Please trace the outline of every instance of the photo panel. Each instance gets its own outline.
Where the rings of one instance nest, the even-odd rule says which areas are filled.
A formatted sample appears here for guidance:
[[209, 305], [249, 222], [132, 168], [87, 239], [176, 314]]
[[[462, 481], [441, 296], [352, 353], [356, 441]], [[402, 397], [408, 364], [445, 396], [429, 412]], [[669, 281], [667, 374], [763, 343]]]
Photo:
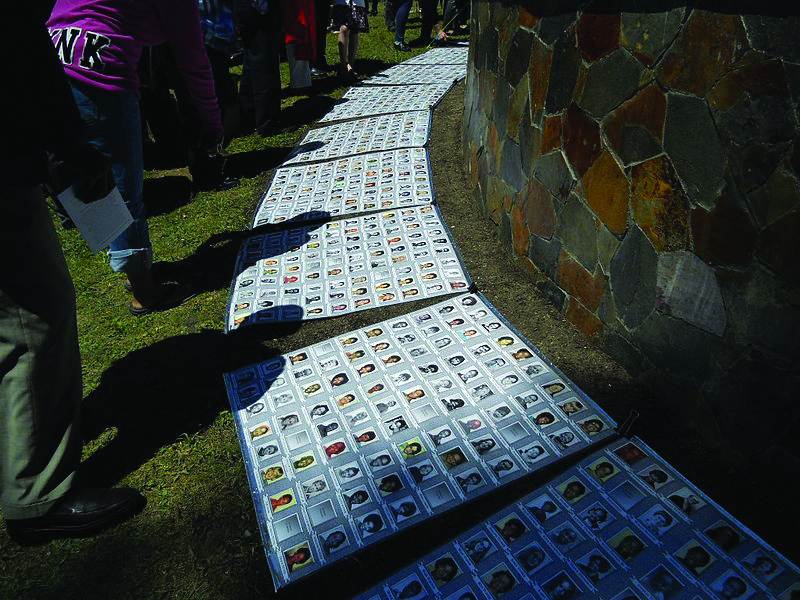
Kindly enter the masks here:
[[458, 64], [412, 64], [406, 62], [391, 67], [367, 79], [364, 83], [368, 85], [378, 86], [395, 85], [425, 84], [446, 83], [451, 85], [466, 77], [467, 66], [466, 62]]
[[451, 46], [434, 48], [405, 61], [400, 64], [417, 65], [466, 65], [468, 60], [468, 54], [469, 48], [466, 46]]
[[[370, 117], [338, 123], [310, 130], [290, 154], [283, 166], [331, 159], [359, 154], [404, 148], [419, 147], [425, 146], [429, 137], [431, 114], [429, 110], [422, 110]], [[417, 82], [420, 83], [441, 83], [441, 80]]]
[[427, 148], [404, 148], [396, 150], [364, 154], [311, 164], [283, 167], [276, 170], [272, 182], [262, 198], [253, 221], [253, 227], [290, 221], [294, 223], [327, 218], [333, 219], [378, 210], [386, 210], [428, 204], [433, 201], [433, 190]]
[[437, 105], [452, 86], [452, 82], [447, 83], [434, 83], [411, 85], [383, 86], [370, 86], [352, 87], [345, 93], [341, 99], [319, 122], [323, 123], [379, 115], [411, 111], [430, 110]]

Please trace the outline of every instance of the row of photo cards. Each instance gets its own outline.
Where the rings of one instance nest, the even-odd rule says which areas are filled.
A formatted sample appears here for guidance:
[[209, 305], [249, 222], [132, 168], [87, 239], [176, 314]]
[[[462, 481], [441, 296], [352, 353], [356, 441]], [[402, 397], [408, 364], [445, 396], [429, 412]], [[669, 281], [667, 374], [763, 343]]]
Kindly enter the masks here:
[[286, 165], [332, 159], [356, 154], [412, 147], [422, 147], [428, 142], [431, 116], [430, 110], [423, 110], [383, 115], [343, 122], [310, 130], [299, 145], [295, 148], [284, 163]]
[[369, 87], [355, 87], [346, 92], [338, 104], [319, 120], [323, 123], [383, 114], [423, 110], [429, 110], [436, 106], [452, 86], [452, 82], [430, 84]]
[[451, 85], [466, 77], [467, 65], [465, 60], [462, 64], [438, 64], [434, 65], [402, 63], [392, 67], [367, 79], [365, 83], [369, 85], [400, 85], [445, 83]]
[[238, 256], [228, 315], [228, 332], [245, 324], [308, 320], [467, 291], [471, 283], [437, 205], [428, 205], [378, 213], [311, 226], [283, 230], [251, 237], [244, 242]]
[[752, 600], [764, 598], [795, 599], [800, 593], [800, 575], [797, 568], [702, 493], [645, 444], [636, 438], [613, 443], [532, 493], [393, 576], [383, 584], [360, 596], [359, 600], [443, 598], [454, 600], [546, 598], [556, 600], [584, 598], [673, 600], [708, 598]]
[[613, 435], [614, 422], [556, 369], [480, 295], [463, 294], [446, 301], [226, 375], [226, 384], [275, 586], [284, 586], [394, 533], [447, 510]]
[[365, 154], [319, 163], [279, 168], [262, 199], [253, 222], [254, 227], [291, 221], [305, 221], [328, 217], [335, 218], [378, 210], [386, 210], [428, 204], [434, 200], [428, 154], [426, 148], [408, 148], [386, 152]]
[[413, 65], [466, 65], [468, 60], [468, 54], [469, 48], [466, 46], [450, 46], [434, 48], [403, 62], [402, 64]]

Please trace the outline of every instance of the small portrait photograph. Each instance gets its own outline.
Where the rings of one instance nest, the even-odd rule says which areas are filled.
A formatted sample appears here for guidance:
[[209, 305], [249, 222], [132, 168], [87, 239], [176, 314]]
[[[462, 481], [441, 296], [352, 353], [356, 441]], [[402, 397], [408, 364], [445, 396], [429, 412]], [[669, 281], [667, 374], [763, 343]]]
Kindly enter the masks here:
[[549, 537], [553, 543], [557, 546], [562, 553], [566, 552], [573, 548], [582, 542], [584, 538], [573, 524], [569, 522], [566, 522], [555, 528], [549, 533]]
[[494, 395], [494, 391], [486, 384], [480, 384], [470, 390], [470, 394], [475, 401], [481, 401]]
[[289, 356], [291, 364], [298, 364], [307, 360], [309, 355], [305, 352], [300, 352]]
[[743, 600], [752, 596], [753, 590], [741, 575], [730, 569], [729, 569], [713, 582], [710, 587], [717, 597], [726, 600]]
[[286, 550], [283, 554], [289, 572], [293, 573], [313, 563], [314, 561], [309, 542], [304, 542]]
[[663, 565], [660, 565], [647, 574], [641, 581], [648, 592], [657, 600], [668, 600], [681, 596], [683, 589], [683, 585], [677, 577]]
[[341, 483], [348, 483], [362, 476], [361, 467], [358, 462], [351, 462], [335, 469], [336, 475]]
[[293, 451], [309, 444], [311, 440], [309, 433], [304, 430], [300, 430], [284, 436], [284, 439], [288, 450]]
[[279, 452], [279, 448], [277, 444], [273, 443], [268, 443], [258, 447], [256, 451], [257, 454], [260, 459], [265, 459], [273, 456]]
[[688, 487], [684, 487], [668, 495], [668, 499], [686, 515], [692, 515], [697, 511], [707, 505], [706, 503], [701, 497]]
[[345, 414], [345, 417], [351, 427], [356, 426], [366, 421], [370, 420], [370, 416], [368, 412], [365, 408], [356, 408], [356, 409]]
[[434, 391], [440, 394], [445, 393], [449, 390], [452, 389], [454, 384], [452, 380], [448, 378], [443, 378], [432, 381]]
[[371, 501], [371, 498], [368, 490], [366, 486], [363, 485], [358, 487], [343, 491], [342, 493], [342, 497], [348, 510], [351, 511], [362, 506]]
[[549, 456], [549, 453], [542, 444], [535, 442], [518, 448], [518, 453], [526, 464], [533, 465]]
[[745, 536], [739, 530], [723, 520], [720, 520], [703, 530], [707, 537], [719, 548], [725, 553], [729, 553], [741, 544], [745, 540]]
[[386, 390], [386, 385], [382, 381], [371, 386], [367, 391], [367, 396], [374, 396], [381, 393]]
[[595, 479], [600, 482], [604, 483], [619, 473], [619, 469], [610, 461], [601, 457], [590, 464], [586, 467], [586, 471]]
[[443, 405], [448, 412], [451, 412], [465, 406], [465, 401], [461, 398], [453, 397], [451, 398], [446, 398], [440, 399]]
[[327, 522], [337, 517], [336, 509], [332, 500], [326, 499], [316, 504], [312, 505], [307, 508], [307, 513], [310, 521], [315, 527]]
[[691, 573], [696, 576], [700, 575], [716, 560], [710, 552], [699, 543], [696, 539], [692, 539], [674, 553], [674, 557]]
[[511, 445], [529, 436], [529, 432], [520, 421], [515, 421], [499, 429], [499, 433], [506, 442]]
[[299, 515], [295, 514], [285, 518], [273, 522], [273, 531], [275, 539], [279, 542], [282, 542], [298, 534], [302, 533], [303, 529]]
[[335, 357], [328, 357], [326, 356], [321, 359], [319, 363], [320, 369], [324, 372], [329, 371], [337, 367], [341, 364], [339, 360]]
[[593, 583], [597, 583], [603, 579], [614, 570], [613, 565], [603, 553], [597, 550], [593, 550], [574, 561], [583, 574]]
[[330, 414], [330, 406], [326, 403], [320, 403], [312, 406], [308, 411], [309, 417], [312, 421], [318, 419], [322, 418]]
[[[524, 371], [529, 378], [533, 379], [543, 374], [548, 372], [548, 370], [545, 366], [540, 363], [535, 363], [524, 366]], [[523, 353], [523, 355], [528, 352], [526, 349], [520, 349], [512, 355], [516, 358], [519, 353]]]
[[512, 353], [512, 356], [515, 360], [520, 361], [528, 360], [534, 356], [533, 352], [527, 348], [523, 347]]
[[466, 369], [457, 373], [460, 379], [465, 383], [467, 383], [479, 377], [480, 377], [480, 372], [474, 368], [469, 368], [471, 369]]
[[468, 462], [468, 458], [460, 447], [456, 446], [456, 447], [440, 454], [439, 456], [446, 469], [451, 470], [467, 463]]
[[465, 362], [466, 358], [463, 354], [456, 354], [451, 356], [446, 359], [449, 364], [454, 367], [458, 366]]
[[264, 422], [250, 429], [249, 434], [251, 440], [255, 440], [271, 434], [272, 433], [272, 429], [268, 423]]
[[565, 451], [570, 447], [579, 443], [579, 439], [575, 434], [575, 433], [568, 428], [564, 428], [548, 435], [548, 437], [558, 450]]
[[606, 429], [606, 425], [600, 418], [594, 415], [578, 422], [578, 425], [584, 433], [591, 437], [598, 434]]
[[520, 470], [515, 461], [508, 455], [504, 455], [497, 458], [492, 459], [487, 462], [493, 473], [498, 479], [502, 479]]
[[334, 399], [336, 399], [336, 403], [340, 408], [344, 408], [348, 406], [353, 403], [357, 402], [358, 399], [355, 394], [351, 393], [347, 393], [339, 396]]
[[514, 396], [514, 399], [519, 405], [523, 410], [527, 410], [542, 402], [543, 402], [539, 395], [534, 393], [526, 393], [528, 394]]
[[565, 500], [571, 504], [575, 503], [582, 499], [588, 492], [586, 485], [577, 477], [572, 477], [563, 482], [556, 488], [559, 493]]
[[439, 415], [439, 413], [435, 407], [430, 403], [426, 403], [419, 405], [415, 405], [412, 409], [412, 413], [418, 424], [421, 424]]
[[573, 397], [566, 400], [562, 402], [557, 405], [560, 410], [567, 416], [571, 416], [580, 412], [586, 409], [585, 405], [578, 399]]
[[778, 561], [761, 549], [757, 549], [746, 557], [742, 562], [745, 568], [763, 582], [768, 583], [782, 573], [784, 569]]
[[431, 597], [417, 574], [412, 574], [402, 579], [398, 582], [390, 585], [392, 597], [396, 599], [411, 600], [419, 600], [426, 599]]
[[414, 499], [410, 496], [407, 496], [396, 501], [389, 503], [389, 508], [396, 523], [400, 524], [400, 523], [417, 515], [420, 511]]
[[475, 490], [482, 488], [486, 483], [484, 478], [480, 471], [476, 468], [474, 468], [463, 472], [461, 475], [456, 475], [454, 479], [465, 494], [469, 494]]
[[400, 455], [406, 460], [419, 456], [427, 452], [427, 449], [419, 437], [415, 437], [397, 445], [398, 450], [400, 451]]
[[378, 510], [370, 512], [354, 520], [356, 528], [361, 538], [365, 539], [385, 529], [385, 525], [384, 518]]
[[282, 432], [300, 424], [300, 419], [299, 415], [295, 413], [291, 413], [277, 418], [280, 429]]
[[615, 488], [609, 491], [609, 496], [623, 510], [628, 511], [645, 498], [645, 494], [629, 481], [626, 481]]
[[253, 418], [264, 410], [265, 406], [264, 402], [258, 401], [251, 404], [243, 409], [246, 411], [248, 418]]
[[376, 367], [374, 363], [367, 363], [357, 368], [357, 372], [360, 377], [364, 377], [370, 375], [376, 371]]
[[320, 534], [319, 537], [320, 544], [325, 555], [329, 556], [334, 554], [338, 551], [346, 548], [351, 544], [346, 529], [340, 525]]
[[317, 463], [316, 457], [313, 452], [308, 452], [290, 460], [293, 468], [295, 472], [301, 472], [316, 465]]
[[416, 387], [409, 390], [404, 391], [403, 394], [406, 400], [410, 403], [417, 401], [422, 398], [424, 398], [426, 395], [423, 389], [419, 387]]
[[281, 463], [277, 463], [264, 468], [261, 472], [263, 481], [267, 485], [269, 485], [285, 478], [285, 469]]
[[638, 477], [650, 487], [654, 490], [658, 490], [665, 485], [674, 480], [667, 472], [658, 465], [654, 464], [646, 467], [637, 473]]
[[498, 356], [488, 359], [482, 363], [490, 370], [494, 370], [505, 367], [508, 363], [504, 358]]
[[308, 385], [303, 388], [303, 394], [307, 397], [312, 397], [322, 392], [323, 388], [321, 383], [315, 382]]
[[412, 380], [413, 376], [410, 372], [404, 371], [399, 373], [392, 375], [392, 380], [395, 384], [400, 385]]
[[509, 336], [502, 336], [496, 339], [497, 343], [500, 347], [507, 347], [511, 346], [517, 342], [513, 337]]
[[367, 338], [370, 338], [377, 337], [384, 334], [383, 330], [379, 327], [375, 327], [366, 331], [366, 334]]
[[459, 424], [465, 433], [469, 434], [485, 429], [486, 425], [485, 425], [481, 416], [477, 414], [473, 414], [464, 418], [458, 419]]
[[507, 389], [514, 386], [520, 382], [520, 377], [514, 373], [506, 373], [508, 374], [499, 375], [498, 378], [499, 382], [502, 387]]
[[552, 498], [548, 494], [544, 494], [524, 504], [525, 506], [533, 517], [537, 519], [538, 522], [542, 524], [551, 517], [561, 512], [560, 508]]
[[333, 419], [326, 421], [322, 422], [316, 425], [319, 437], [324, 439], [330, 435], [338, 433], [340, 431], [341, 427], [337, 420]]
[[477, 453], [482, 456], [489, 452], [498, 447], [497, 442], [492, 436], [486, 436], [475, 439], [470, 442]]
[[272, 512], [277, 513], [295, 506], [297, 503], [294, 490], [290, 488], [270, 496], [269, 498]]
[[327, 457], [330, 459], [334, 458], [348, 451], [348, 448], [344, 440], [340, 439], [323, 446], [324, 451]]
[[412, 466], [408, 467], [408, 471], [415, 483], [419, 484], [427, 479], [434, 477], [437, 473], [437, 471], [433, 464], [430, 460], [424, 460]]
[[539, 570], [551, 561], [547, 553], [539, 543], [532, 543], [515, 554], [515, 558], [519, 564], [527, 573], [532, 574]]
[[631, 465], [638, 461], [648, 457], [638, 446], [631, 442], [628, 442], [617, 448], [613, 452], [622, 460], [627, 464]]
[[569, 576], [566, 572], [562, 571], [542, 585], [542, 588], [547, 597], [553, 600], [567, 600], [578, 597], [581, 593], [581, 589], [577, 585]]
[[390, 366], [394, 365], [399, 364], [404, 360], [400, 355], [396, 354], [392, 354], [381, 359], [386, 366]]
[[452, 554], [448, 553], [431, 562], [426, 565], [426, 569], [433, 579], [436, 586], [440, 588], [446, 585], [462, 574], [462, 571]]
[[505, 563], [501, 563], [492, 569], [481, 577], [482, 581], [493, 597], [499, 599], [504, 597], [515, 589], [518, 583], [516, 578], [511, 569]]
[[440, 446], [454, 439], [453, 431], [449, 425], [443, 425], [427, 432], [434, 446]]
[[374, 429], [366, 429], [361, 431], [355, 432], [353, 435], [354, 440], [362, 447], [374, 442], [378, 440], [378, 435]]
[[446, 483], [442, 482], [427, 488], [423, 489], [422, 493], [426, 500], [433, 510], [434, 510], [440, 506], [452, 501], [455, 497], [452, 490], [450, 488]]
[[554, 397], [564, 392], [567, 388], [565, 384], [561, 381], [557, 380], [542, 385], [542, 388], [549, 396]]
[[503, 403], [494, 406], [488, 410], [489, 416], [496, 422], [502, 421], [504, 419], [514, 414], [511, 408], [507, 404]]
[[528, 532], [528, 528], [516, 513], [511, 513], [494, 523], [494, 527], [507, 543], [510, 544], [521, 538], [524, 534]]
[[599, 531], [614, 521], [616, 519], [609, 510], [599, 502], [596, 502], [580, 513], [579, 516], [583, 523], [590, 529], [594, 531]]
[[555, 416], [552, 411], [548, 410], [544, 410], [533, 414], [529, 417], [534, 424], [538, 427], [543, 429], [556, 423], [558, 420]]
[[393, 399], [387, 399], [375, 403], [374, 405], [378, 412], [382, 414], [393, 411], [393, 410], [397, 409], [400, 405], [397, 400]]
[[608, 540], [609, 546], [616, 551], [621, 558], [626, 561], [630, 561], [643, 552], [647, 546], [635, 532], [629, 528], [625, 528]]
[[484, 559], [497, 551], [497, 548], [494, 543], [485, 532], [480, 532], [460, 543], [462, 548], [474, 565], [480, 564]]
[[329, 490], [329, 486], [327, 480], [324, 475], [323, 475], [301, 483], [301, 488], [306, 499], [312, 498]]
[[381, 478], [375, 481], [377, 489], [382, 497], [388, 496], [403, 489], [405, 487], [401, 479], [398, 474], [392, 473]]
[[676, 525], [676, 518], [673, 514], [660, 504], [655, 504], [639, 516], [637, 519], [640, 525], [655, 537], [660, 538]]
[[367, 456], [365, 460], [366, 460], [368, 466], [373, 473], [375, 473], [384, 469], [395, 463], [388, 451], [381, 451], [374, 454]]

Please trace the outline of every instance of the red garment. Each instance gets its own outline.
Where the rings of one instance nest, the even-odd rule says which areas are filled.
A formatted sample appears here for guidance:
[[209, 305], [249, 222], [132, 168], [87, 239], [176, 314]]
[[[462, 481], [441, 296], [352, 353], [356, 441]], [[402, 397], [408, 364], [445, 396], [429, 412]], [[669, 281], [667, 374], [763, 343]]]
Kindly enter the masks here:
[[295, 57], [300, 60], [312, 60], [316, 55], [316, 29], [314, 0], [292, 0], [282, 2], [283, 14], [283, 31], [286, 44], [295, 44]]

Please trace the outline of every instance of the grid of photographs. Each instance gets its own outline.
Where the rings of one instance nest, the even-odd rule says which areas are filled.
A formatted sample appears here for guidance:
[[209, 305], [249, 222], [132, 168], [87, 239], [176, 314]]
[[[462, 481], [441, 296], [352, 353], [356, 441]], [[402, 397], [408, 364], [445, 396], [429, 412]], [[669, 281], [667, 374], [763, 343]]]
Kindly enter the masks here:
[[245, 324], [309, 320], [467, 291], [472, 282], [465, 271], [456, 248], [436, 206], [428, 205], [401, 209], [253, 236], [244, 242], [238, 256], [228, 315], [228, 332]]
[[427, 110], [408, 112], [372, 117], [339, 123], [311, 130], [294, 150], [284, 164], [293, 164], [337, 158], [357, 154], [411, 147], [422, 147], [427, 143], [429, 135], [431, 112]]
[[358, 87], [352, 88], [345, 94], [337, 105], [321, 118], [319, 122], [328, 122], [376, 115], [421, 110], [428, 110], [436, 106], [452, 86], [452, 82], [446, 83], [373, 87]]
[[487, 492], [612, 435], [615, 423], [558, 371], [480, 295], [462, 294], [446, 301], [226, 375], [226, 383], [275, 585], [280, 587], [380, 539]]
[[421, 148], [409, 148], [385, 152], [365, 154], [324, 162], [278, 169], [260, 204], [253, 223], [254, 227], [285, 222], [290, 219], [294, 221], [313, 220], [330, 216], [334, 218], [378, 210], [394, 209], [432, 203], [433, 194], [427, 149]]
[[447, 83], [452, 84], [466, 77], [467, 64], [463, 63], [454, 65], [440, 64], [432, 65], [403, 63], [396, 65], [367, 79], [366, 83], [370, 85], [390, 85]]
[[427, 51], [402, 63], [402, 64], [419, 65], [466, 65], [468, 60], [468, 47], [464, 46], [453, 46], [449, 47], [434, 48]]
[[440, 598], [455, 599], [473, 598], [492, 599], [542, 598], [565, 600], [577, 598], [644, 599], [712, 598], [746, 600], [769, 597], [784, 600], [795, 599], [800, 588], [800, 571], [754, 534], [698, 490], [638, 438], [617, 441], [534, 492], [395, 575], [381, 585], [360, 596], [359, 600]]

